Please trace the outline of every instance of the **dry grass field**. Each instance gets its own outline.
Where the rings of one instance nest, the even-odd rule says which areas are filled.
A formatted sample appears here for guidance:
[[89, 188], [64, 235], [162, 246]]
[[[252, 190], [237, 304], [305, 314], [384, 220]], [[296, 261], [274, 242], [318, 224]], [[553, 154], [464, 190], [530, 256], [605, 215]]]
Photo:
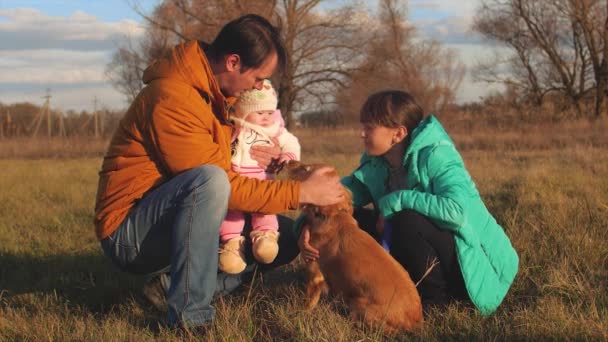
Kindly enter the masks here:
[[[442, 311], [431, 311], [425, 318], [425, 327], [421, 332], [392, 337], [399, 340], [608, 340], [608, 128], [605, 122], [580, 122], [501, 129], [447, 122], [446, 127], [453, 137], [488, 207], [505, 229], [520, 256], [520, 271], [505, 301], [493, 316], [483, 317], [469, 307], [454, 305]], [[54, 141], [24, 139], [20, 140], [0, 140], [0, 319], [0, 340], [153, 341], [177, 340], [177, 336], [159, 324], [163, 317], [143, 301], [139, 291], [144, 279], [117, 272], [103, 256], [93, 233], [92, 220], [98, 170], [107, 141], [86, 140]], [[325, 299], [312, 315], [303, 311], [303, 281], [300, 260], [258, 278], [235, 293], [216, 299], [217, 319], [202, 340], [219, 341], [377, 341], [390, 339], [381, 332], [350, 323], [340, 302]], [[356, 130], [295, 130], [303, 146], [303, 159], [308, 162], [323, 162], [335, 165], [342, 176], [356, 167], [361, 146]]]

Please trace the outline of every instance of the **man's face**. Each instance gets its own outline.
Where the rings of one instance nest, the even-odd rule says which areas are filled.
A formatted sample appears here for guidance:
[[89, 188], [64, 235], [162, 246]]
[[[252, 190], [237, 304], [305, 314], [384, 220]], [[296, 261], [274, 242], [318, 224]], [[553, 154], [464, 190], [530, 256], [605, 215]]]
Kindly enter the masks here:
[[[259, 68], [249, 68], [243, 72], [243, 67], [237, 55], [233, 55], [234, 57], [229, 56], [227, 62], [227, 73], [225, 78], [220, 83], [220, 87], [225, 97], [238, 97], [244, 92], [251, 89], [256, 89], [261, 90], [263, 85], [263, 80], [271, 77], [277, 65], [278, 61], [276, 53], [271, 54]], [[235, 57], [237, 61], [230, 59]]]

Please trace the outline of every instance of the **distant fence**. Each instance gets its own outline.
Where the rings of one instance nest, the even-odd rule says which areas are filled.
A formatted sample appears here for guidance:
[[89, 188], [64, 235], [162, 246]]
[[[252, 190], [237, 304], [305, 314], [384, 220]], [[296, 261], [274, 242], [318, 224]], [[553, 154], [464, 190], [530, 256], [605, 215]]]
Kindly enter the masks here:
[[306, 112], [301, 114], [298, 119], [298, 126], [305, 128], [335, 128], [344, 124], [344, 119], [339, 113], [332, 111], [314, 111], [312, 112]]

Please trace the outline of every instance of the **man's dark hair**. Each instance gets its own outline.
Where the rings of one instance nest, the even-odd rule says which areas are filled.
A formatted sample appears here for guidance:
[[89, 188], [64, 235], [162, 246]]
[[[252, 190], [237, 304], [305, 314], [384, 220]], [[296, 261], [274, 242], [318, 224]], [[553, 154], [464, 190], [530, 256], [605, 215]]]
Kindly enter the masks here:
[[280, 35], [280, 29], [274, 26], [266, 19], [258, 15], [248, 14], [229, 22], [223, 27], [209, 47], [209, 53], [213, 59], [218, 60], [222, 57], [228, 54], [238, 54], [244, 71], [250, 68], [257, 68], [261, 66], [271, 54], [276, 52], [278, 59], [278, 66], [281, 71], [285, 69], [286, 57], [284, 45]]

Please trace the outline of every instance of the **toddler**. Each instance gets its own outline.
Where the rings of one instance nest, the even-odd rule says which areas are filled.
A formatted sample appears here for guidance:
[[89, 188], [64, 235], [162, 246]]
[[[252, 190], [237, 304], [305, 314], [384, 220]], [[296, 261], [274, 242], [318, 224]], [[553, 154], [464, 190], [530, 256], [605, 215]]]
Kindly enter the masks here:
[[[280, 111], [276, 108], [278, 102], [276, 93], [269, 80], [265, 80], [261, 90], [253, 89], [242, 94], [234, 105], [233, 119], [237, 128], [232, 145], [232, 170], [247, 177], [261, 179], [272, 179], [274, 175], [265, 171], [249, 154], [250, 148], [255, 145], [274, 145], [271, 138], [275, 138], [281, 150], [279, 164], [292, 160], [300, 160], [300, 146], [297, 138], [286, 130]], [[244, 249], [245, 237], [241, 235], [243, 230], [245, 221], [243, 212], [233, 210], [229, 210], [226, 217], [220, 228], [219, 270], [233, 275], [242, 272], [246, 266], [244, 255]], [[272, 262], [278, 254], [278, 223], [276, 215], [251, 214], [252, 230], [250, 234], [253, 254], [257, 261], [267, 264]]]

